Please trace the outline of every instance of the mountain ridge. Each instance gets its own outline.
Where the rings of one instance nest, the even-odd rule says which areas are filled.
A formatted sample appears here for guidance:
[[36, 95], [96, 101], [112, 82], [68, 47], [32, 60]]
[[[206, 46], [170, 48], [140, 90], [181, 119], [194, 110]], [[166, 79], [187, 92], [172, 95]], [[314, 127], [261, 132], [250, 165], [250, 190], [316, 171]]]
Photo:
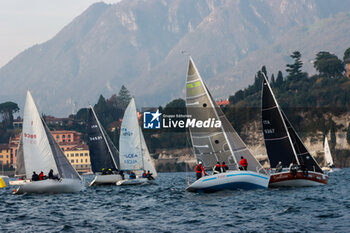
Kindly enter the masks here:
[[132, 0], [113, 4], [95, 3], [48, 41], [25, 50], [0, 69], [0, 79], [3, 84], [0, 88], [0, 100], [12, 100], [23, 106], [26, 89], [30, 88], [41, 110], [50, 114], [65, 115], [96, 100], [100, 93], [108, 97], [117, 92], [124, 83], [135, 97], [139, 106], [157, 106], [165, 103], [174, 98], [183, 96], [185, 75], [187, 67], [187, 53], [191, 54], [214, 97], [226, 97], [235, 91], [247, 86], [254, 77], [255, 72], [263, 65], [276, 74], [278, 70], [283, 70], [290, 53], [295, 50], [300, 50], [305, 60], [305, 71], [310, 72], [313, 68], [310, 62], [316, 53], [321, 50], [333, 52], [339, 55], [350, 43], [347, 33], [350, 29], [346, 22], [350, 17], [350, 0], [342, 0], [332, 4], [324, 0], [296, 0], [290, 1], [282, 0], [270, 1], [208, 0], [204, 1], [186, 0], [175, 0], [171, 1], [157, 0], [144, 1]]

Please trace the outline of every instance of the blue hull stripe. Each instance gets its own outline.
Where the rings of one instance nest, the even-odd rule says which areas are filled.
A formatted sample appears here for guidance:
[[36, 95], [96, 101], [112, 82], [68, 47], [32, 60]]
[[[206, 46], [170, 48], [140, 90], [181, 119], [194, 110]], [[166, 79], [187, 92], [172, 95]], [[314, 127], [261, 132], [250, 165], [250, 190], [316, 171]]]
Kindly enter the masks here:
[[232, 174], [225, 176], [228, 177], [237, 176], [244, 175], [248, 175], [264, 179], [268, 180], [268, 177], [266, 177], [254, 174], [246, 173], [241, 173], [239, 174]]
[[212, 177], [214, 178], [208, 178], [203, 180], [202, 182], [209, 181], [210, 180], [214, 180], [218, 178], [216, 177]]

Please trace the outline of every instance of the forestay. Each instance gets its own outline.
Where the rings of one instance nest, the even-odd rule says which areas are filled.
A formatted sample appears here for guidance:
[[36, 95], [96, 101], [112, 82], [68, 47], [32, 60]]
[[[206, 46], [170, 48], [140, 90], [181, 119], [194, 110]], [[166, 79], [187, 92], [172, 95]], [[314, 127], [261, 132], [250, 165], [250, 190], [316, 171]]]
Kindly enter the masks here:
[[142, 170], [143, 168], [142, 144], [140, 133], [140, 129], [137, 115], [135, 102], [133, 98], [132, 98], [128, 106], [125, 111], [123, 119], [121, 126], [120, 141], [119, 145], [120, 147], [120, 170]]
[[26, 101], [24, 109], [24, 115], [22, 135], [23, 145], [23, 149], [25, 168], [27, 178], [31, 178], [33, 171], [38, 172], [42, 171], [47, 172], [51, 169], [53, 169], [54, 173], [58, 173], [58, 171], [47, 136], [46, 132], [42, 123], [41, 118], [35, 104], [33, 99], [29, 91], [27, 93]]
[[88, 143], [89, 147], [92, 170], [94, 173], [99, 172], [104, 168], [107, 169], [111, 168], [113, 170], [117, 170], [119, 166], [119, 152], [114, 145], [107, 134], [98, 120], [96, 115], [91, 105], [89, 110], [88, 129]]
[[238, 162], [242, 156], [248, 160], [248, 170], [256, 172], [265, 172], [260, 164], [251, 153], [218, 106], [205, 85], [191, 58], [190, 57], [186, 83], [186, 100], [187, 114], [191, 115], [192, 119], [204, 121], [212, 119], [221, 121], [221, 127], [211, 127], [203, 129], [190, 127], [190, 131], [193, 148], [198, 161], [202, 161], [205, 168], [211, 168], [215, 166], [217, 162], [224, 162], [228, 165], [230, 169], [238, 169]]

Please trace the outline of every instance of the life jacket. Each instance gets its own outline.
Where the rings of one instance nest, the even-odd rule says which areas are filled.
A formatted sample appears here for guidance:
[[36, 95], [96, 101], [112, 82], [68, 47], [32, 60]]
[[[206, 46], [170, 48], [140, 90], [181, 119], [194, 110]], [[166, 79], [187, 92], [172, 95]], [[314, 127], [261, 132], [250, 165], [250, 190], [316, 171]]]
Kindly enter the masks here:
[[200, 165], [197, 165], [195, 168], [196, 173], [202, 173], [202, 169]]
[[226, 170], [227, 170], [227, 166], [228, 165], [224, 164], [220, 166], [222, 167], [222, 168]]
[[42, 174], [41, 172], [39, 175], [39, 180], [43, 180], [44, 176], [43, 172]]
[[247, 160], [244, 158], [242, 159], [241, 160], [239, 163], [242, 167], [247, 167], [248, 165]]

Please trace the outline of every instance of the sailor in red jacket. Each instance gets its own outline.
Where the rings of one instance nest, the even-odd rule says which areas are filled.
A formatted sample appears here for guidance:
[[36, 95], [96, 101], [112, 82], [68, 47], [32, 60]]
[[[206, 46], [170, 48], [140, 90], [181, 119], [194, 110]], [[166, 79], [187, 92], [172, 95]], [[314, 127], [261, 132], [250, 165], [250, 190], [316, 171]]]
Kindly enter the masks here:
[[206, 176], [206, 174], [202, 165], [202, 164], [201, 160], [199, 163], [195, 168], [197, 180], [201, 178], [202, 176], [202, 172], [204, 176], [205, 174]]
[[248, 163], [246, 159], [242, 156], [241, 157], [241, 162], [240, 160], [239, 164], [242, 168], [242, 169], [246, 171], [247, 169]]

